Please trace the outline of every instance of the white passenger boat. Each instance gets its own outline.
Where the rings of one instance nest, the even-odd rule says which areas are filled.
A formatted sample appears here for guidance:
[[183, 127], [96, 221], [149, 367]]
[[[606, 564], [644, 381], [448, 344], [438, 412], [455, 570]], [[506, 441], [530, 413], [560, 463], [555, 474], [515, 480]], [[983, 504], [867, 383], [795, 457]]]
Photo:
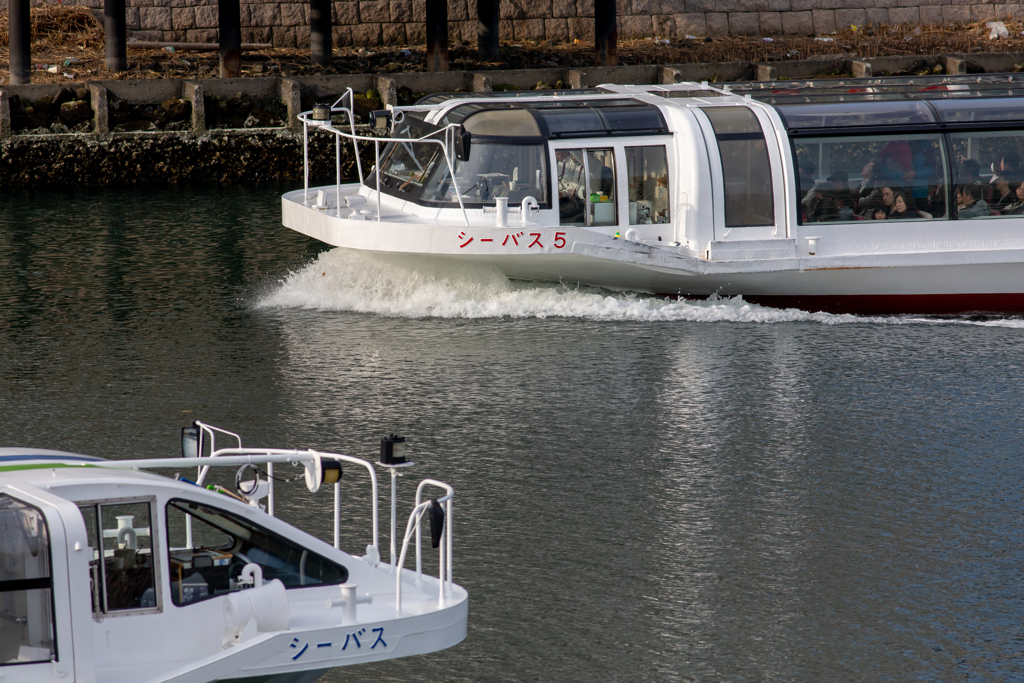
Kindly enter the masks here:
[[1024, 312], [1024, 189], [1018, 191], [1024, 176], [1024, 76], [1006, 75], [713, 86], [707, 83], [604, 87], [583, 91], [437, 95], [409, 107], [392, 107], [371, 117], [380, 137], [355, 134], [350, 95], [302, 115], [306, 135], [334, 134], [337, 144], [373, 145], [377, 164], [355, 184], [341, 184], [339, 160], [335, 186], [309, 188], [307, 162], [305, 187], [283, 195], [283, 224], [331, 245], [380, 253], [404, 253], [494, 266], [511, 278], [583, 284], [676, 296], [742, 295], [749, 302], [840, 312]]
[[[238, 435], [198, 422], [183, 432], [184, 459], [109, 460], [50, 450], [0, 447], [0, 681], [104, 683], [312, 682], [330, 668], [437, 651], [459, 643], [466, 635], [467, 593], [452, 581], [452, 487], [429, 478], [422, 481], [395, 556], [395, 471], [407, 466], [402, 438], [382, 440], [382, 464], [392, 477], [391, 559], [383, 563], [378, 554], [377, 477], [374, 464], [351, 456], [313, 451], [242, 448]], [[297, 473], [311, 491], [334, 484], [334, 547], [274, 517], [274, 464], [291, 464], [284, 476]], [[372, 486], [372, 539], [363, 556], [351, 555], [339, 550], [339, 480], [343, 464], [356, 479], [364, 469]], [[424, 574], [420, 523], [429, 519], [431, 539], [439, 554], [437, 578]], [[204, 483], [211, 467], [233, 467], [237, 491]], [[145, 470], [167, 468], [186, 472], [195, 479], [161, 477]], [[237, 438], [237, 447], [215, 449], [216, 434]], [[401, 570], [411, 549], [416, 554], [415, 570]], [[435, 500], [424, 500], [427, 489], [441, 493]]]

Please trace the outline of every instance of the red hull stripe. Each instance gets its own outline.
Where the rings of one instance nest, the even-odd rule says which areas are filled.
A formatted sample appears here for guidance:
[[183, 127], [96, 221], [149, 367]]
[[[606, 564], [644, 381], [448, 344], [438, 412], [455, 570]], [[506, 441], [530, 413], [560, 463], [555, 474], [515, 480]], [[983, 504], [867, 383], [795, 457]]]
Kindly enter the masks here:
[[876, 314], [945, 314], [975, 312], [1024, 313], [1024, 293], [981, 293], [977, 294], [918, 294], [896, 295], [757, 295], [743, 296], [744, 301], [775, 308], [795, 308], [808, 311], [821, 311], [831, 313]]

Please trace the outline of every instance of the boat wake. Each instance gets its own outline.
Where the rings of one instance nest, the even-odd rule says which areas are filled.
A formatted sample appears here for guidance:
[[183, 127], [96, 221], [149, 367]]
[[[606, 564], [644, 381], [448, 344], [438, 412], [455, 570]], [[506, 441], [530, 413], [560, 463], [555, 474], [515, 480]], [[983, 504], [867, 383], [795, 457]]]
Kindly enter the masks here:
[[617, 292], [575, 285], [511, 281], [495, 268], [401, 255], [375, 255], [339, 248], [321, 254], [303, 269], [289, 274], [256, 301], [257, 308], [347, 311], [408, 318], [573, 318], [606, 321], [672, 322], [676, 321], [762, 323], [811, 322], [828, 325], [858, 323], [907, 324], [960, 324], [1017, 327], [1024, 328], [1024, 320], [1010, 319], [933, 318], [901, 316], [872, 317], [844, 314], [812, 313], [795, 309], [774, 309], [745, 302], [742, 297], [712, 298], [703, 301], [666, 299], [632, 292]]

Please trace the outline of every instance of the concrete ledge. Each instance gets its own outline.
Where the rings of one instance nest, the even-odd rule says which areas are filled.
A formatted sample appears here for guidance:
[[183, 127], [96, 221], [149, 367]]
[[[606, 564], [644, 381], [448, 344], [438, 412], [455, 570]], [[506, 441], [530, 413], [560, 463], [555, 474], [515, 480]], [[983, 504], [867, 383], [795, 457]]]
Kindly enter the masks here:
[[11, 136], [11, 117], [9, 96], [5, 90], [0, 89], [0, 141], [5, 140]]
[[[399, 92], [406, 87], [414, 93], [455, 92], [488, 92], [503, 85], [528, 91], [540, 83], [580, 89], [603, 84], [645, 84], [711, 81], [761, 83], [774, 80], [784, 87], [788, 79], [828, 83], [823, 74], [849, 74], [858, 79], [876, 79], [883, 74], [917, 69], [953, 73], [990, 73], [1011, 70], [1024, 61], [1024, 52], [885, 57], [858, 59], [847, 56], [756, 64], [748, 62], [630, 66], [583, 69], [551, 69], [472, 72], [323, 75], [289, 78], [268, 78], [132, 81], [101, 81], [86, 83], [94, 115], [92, 133], [18, 134], [13, 129], [11, 97], [35, 101], [46, 95], [55, 95], [64, 85], [81, 88], [82, 84], [43, 84], [0, 87], [0, 188], [30, 186], [40, 183], [89, 186], [189, 182], [246, 182], [272, 180], [294, 182], [301, 179], [301, 129], [296, 116], [317, 101], [334, 101], [350, 88], [360, 96], [372, 89], [378, 91], [384, 103], [397, 103]], [[284, 128], [207, 129], [204, 95], [227, 99], [240, 92], [251, 97], [276, 101], [288, 114]], [[122, 133], [110, 131], [110, 101], [114, 97], [135, 105], [157, 105], [170, 98], [181, 98], [192, 104], [189, 130]], [[312, 136], [324, 157], [314, 163], [323, 165], [323, 180], [334, 179], [333, 139], [319, 131]], [[343, 162], [345, 178], [354, 177], [354, 158]], [[374, 163], [367, 157], [366, 169]]]

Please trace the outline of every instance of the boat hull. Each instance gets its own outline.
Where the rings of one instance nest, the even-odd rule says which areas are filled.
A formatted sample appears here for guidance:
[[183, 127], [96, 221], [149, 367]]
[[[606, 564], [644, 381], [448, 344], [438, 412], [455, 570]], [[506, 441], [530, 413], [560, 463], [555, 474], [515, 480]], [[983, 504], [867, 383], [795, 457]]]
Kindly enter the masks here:
[[[330, 245], [381, 254], [397, 254], [494, 267], [510, 278], [586, 285], [678, 297], [739, 296], [755, 304], [839, 313], [884, 314], [910, 313], [945, 314], [972, 312], [1024, 313], [1024, 248], [979, 248], [951, 251], [924, 250], [895, 253], [799, 255], [795, 240], [775, 240], [768, 254], [763, 240], [744, 250], [742, 243], [728, 244], [728, 257], [719, 257], [712, 251], [699, 258], [678, 247], [618, 239], [588, 229], [527, 224], [498, 228], [491, 223], [466, 226], [455, 221], [428, 223], [345, 220], [303, 204], [301, 191], [283, 196], [283, 224]], [[342, 188], [355, 193], [359, 186]]]

